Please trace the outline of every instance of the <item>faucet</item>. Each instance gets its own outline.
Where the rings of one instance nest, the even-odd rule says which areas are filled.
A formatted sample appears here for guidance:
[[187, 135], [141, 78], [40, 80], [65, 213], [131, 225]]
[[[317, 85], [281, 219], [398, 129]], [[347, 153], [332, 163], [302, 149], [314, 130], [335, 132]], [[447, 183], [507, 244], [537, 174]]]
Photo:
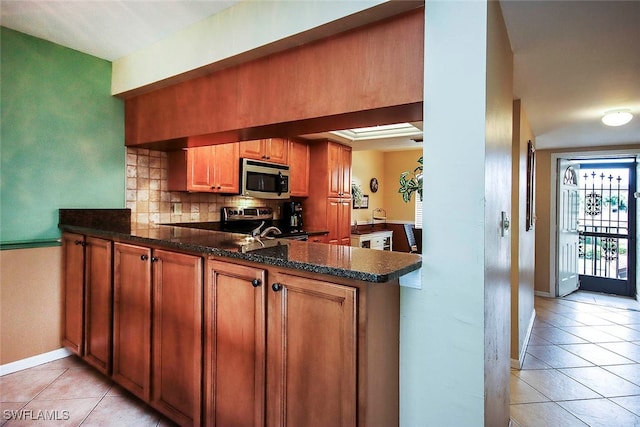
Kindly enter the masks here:
[[263, 220], [256, 228], [251, 231], [251, 236], [254, 237], [258, 236], [260, 233], [262, 227], [265, 223]]
[[274, 233], [272, 234], [278, 235], [282, 234], [281, 230], [278, 227], [274, 226], [270, 226], [261, 232], [259, 236], [262, 238], [267, 237], [268, 234], [272, 232]]

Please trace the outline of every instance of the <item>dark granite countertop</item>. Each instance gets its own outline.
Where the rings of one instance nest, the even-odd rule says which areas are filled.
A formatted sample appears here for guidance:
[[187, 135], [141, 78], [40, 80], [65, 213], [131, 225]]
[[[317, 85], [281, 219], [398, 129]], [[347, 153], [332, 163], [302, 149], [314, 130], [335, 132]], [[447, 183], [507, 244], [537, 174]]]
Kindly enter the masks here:
[[114, 227], [93, 221], [77, 221], [65, 209], [65, 216], [61, 209], [60, 226], [62, 230], [135, 243], [151, 245], [179, 251], [184, 251], [245, 260], [263, 264], [301, 270], [314, 273], [346, 278], [368, 282], [381, 283], [391, 281], [420, 268], [422, 259], [420, 255], [397, 252], [392, 252], [283, 239], [256, 239], [240, 234], [196, 229], [171, 225], [138, 224], [130, 222], [129, 227], [122, 227], [121, 221]]

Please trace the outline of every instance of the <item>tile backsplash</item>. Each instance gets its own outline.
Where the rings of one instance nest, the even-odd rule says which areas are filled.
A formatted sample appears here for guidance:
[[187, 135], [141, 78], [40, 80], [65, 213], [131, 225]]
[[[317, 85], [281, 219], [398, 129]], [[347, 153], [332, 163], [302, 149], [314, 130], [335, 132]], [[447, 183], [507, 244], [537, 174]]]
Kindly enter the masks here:
[[275, 218], [279, 217], [278, 201], [262, 200], [237, 196], [231, 196], [203, 193], [176, 192], [168, 190], [168, 164], [166, 152], [146, 149], [132, 148], [127, 147], [126, 154], [126, 207], [131, 209], [132, 221], [140, 223], [206, 222], [220, 220], [220, 209], [225, 206], [269, 206], [273, 208]]

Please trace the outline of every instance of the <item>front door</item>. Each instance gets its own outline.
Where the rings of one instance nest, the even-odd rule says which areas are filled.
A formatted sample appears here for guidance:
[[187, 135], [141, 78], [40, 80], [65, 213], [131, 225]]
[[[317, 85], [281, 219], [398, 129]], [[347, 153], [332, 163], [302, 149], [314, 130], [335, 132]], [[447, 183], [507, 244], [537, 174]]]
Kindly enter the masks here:
[[578, 262], [579, 236], [578, 232], [579, 194], [579, 164], [566, 159], [559, 159], [558, 164], [558, 177], [557, 250], [558, 261], [557, 268], [556, 293], [558, 297], [565, 296], [579, 288]]
[[579, 255], [580, 289], [584, 290], [635, 297], [636, 291], [636, 201], [633, 195], [636, 190], [636, 163], [631, 159], [626, 162], [620, 163], [603, 160], [597, 163], [582, 163], [580, 173], [580, 248]]

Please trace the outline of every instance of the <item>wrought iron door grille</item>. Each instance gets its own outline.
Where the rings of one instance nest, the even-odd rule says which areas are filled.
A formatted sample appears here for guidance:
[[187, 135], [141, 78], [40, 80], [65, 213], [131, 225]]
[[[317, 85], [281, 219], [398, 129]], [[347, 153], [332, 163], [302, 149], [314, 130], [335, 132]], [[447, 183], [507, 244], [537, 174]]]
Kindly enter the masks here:
[[581, 169], [580, 198], [581, 205], [578, 229], [580, 234], [579, 247], [579, 274], [584, 275], [626, 280], [628, 276], [628, 259], [629, 217], [628, 207], [629, 195], [629, 170], [613, 168], [603, 169]]

